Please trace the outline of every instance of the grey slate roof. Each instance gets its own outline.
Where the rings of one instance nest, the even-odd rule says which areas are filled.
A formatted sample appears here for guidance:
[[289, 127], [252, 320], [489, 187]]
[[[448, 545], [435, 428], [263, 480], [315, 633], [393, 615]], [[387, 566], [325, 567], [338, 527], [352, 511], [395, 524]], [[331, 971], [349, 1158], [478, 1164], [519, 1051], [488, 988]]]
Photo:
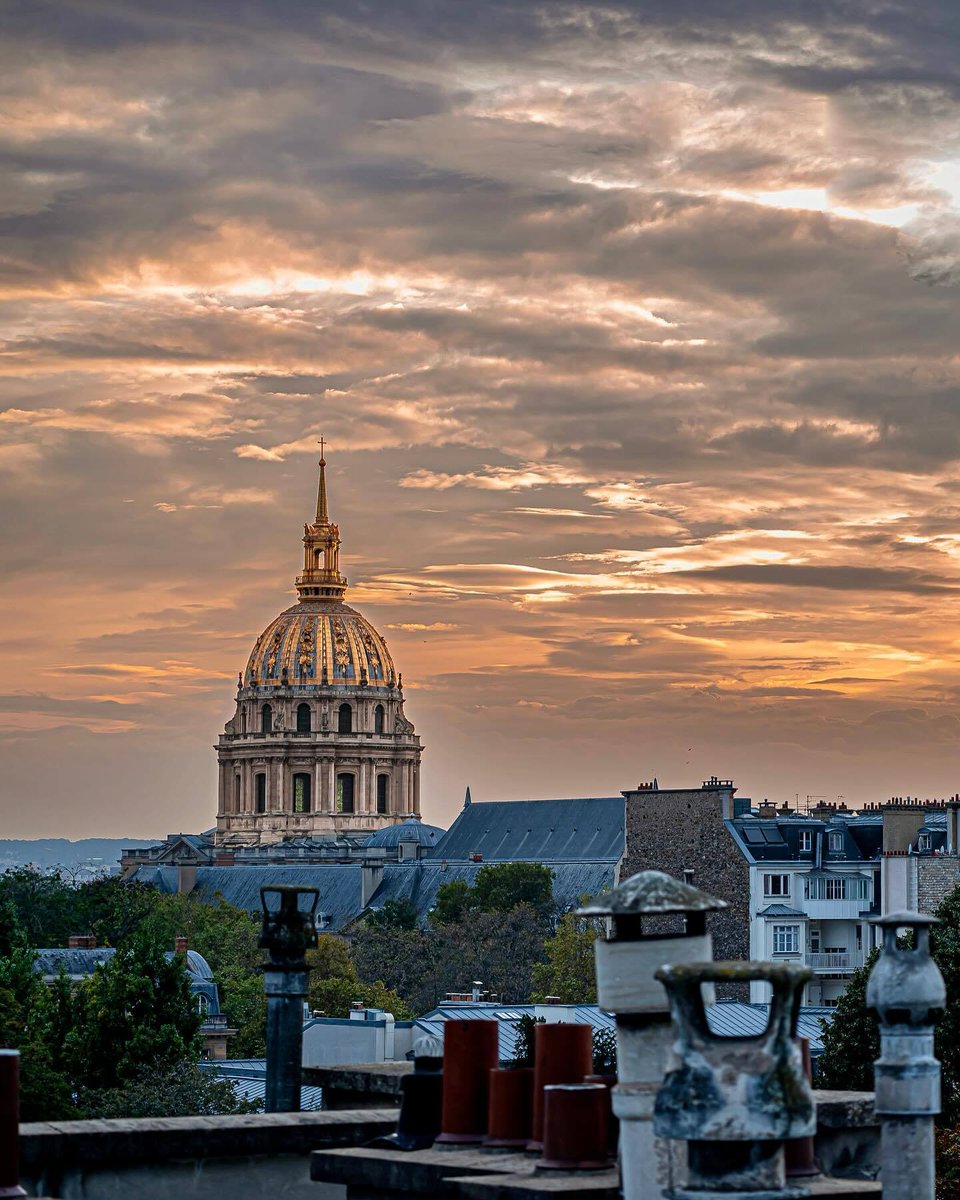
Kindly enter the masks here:
[[[501, 1063], [511, 1060], [515, 1053], [516, 1030], [515, 1023], [523, 1015], [535, 1013], [535, 1005], [454, 1004], [439, 1006], [415, 1021], [417, 1030], [442, 1038], [444, 1022], [448, 1019], [463, 1020], [499, 1020], [499, 1053]], [[615, 1020], [612, 1014], [607, 1013], [592, 1005], [569, 1006], [569, 1023], [588, 1024], [594, 1028], [615, 1029]]]
[[[237, 1095], [246, 1100], [265, 1100], [266, 1066], [266, 1059], [205, 1061], [198, 1064], [201, 1069], [229, 1081]], [[304, 1084], [301, 1088], [301, 1111], [306, 1112], [320, 1111], [323, 1107], [322, 1088]]]
[[[514, 1057], [516, 1032], [515, 1023], [521, 1015], [536, 1013], [533, 1005], [456, 1004], [439, 1006], [416, 1020], [417, 1029], [442, 1038], [445, 1019], [469, 1020], [496, 1019], [500, 1021], [499, 1037], [501, 1061], [508, 1061]], [[750, 1037], [758, 1035], [766, 1028], [769, 1017], [769, 1005], [721, 999], [707, 1008], [708, 1023], [713, 1034], [725, 1037]], [[798, 1036], [809, 1038], [812, 1057], [816, 1058], [823, 1050], [821, 1020], [829, 1024], [835, 1013], [833, 1008], [802, 1007], [799, 1014], [797, 1029]], [[573, 1023], [588, 1023], [595, 1029], [615, 1029], [615, 1017], [593, 1005], [570, 1006], [568, 1019]]]
[[[262, 913], [260, 887], [276, 885], [314, 886], [320, 889], [318, 909], [328, 920], [326, 927], [336, 931], [361, 912], [361, 868], [359, 864], [336, 864], [330, 863], [299, 866], [276, 865], [270, 866], [237, 865], [228, 867], [197, 867], [193, 895], [205, 902], [213, 902], [219, 893], [226, 902], [254, 914]], [[177, 889], [177, 871], [175, 867], [156, 869], [160, 889], [173, 894]], [[139, 871], [133, 877], [141, 879]]]
[[394, 849], [402, 842], [410, 842], [428, 847], [435, 846], [446, 832], [443, 828], [423, 823], [415, 818], [410, 818], [397, 825], [387, 826], [370, 835], [362, 843], [364, 847]]
[[567, 860], [619, 860], [624, 849], [625, 800], [622, 796], [601, 798], [484, 802], [467, 805], [434, 849], [431, 857], [450, 861], [467, 860], [474, 854], [482, 854], [484, 862], [514, 861], [519, 860], [548, 863]]
[[58, 975], [62, 966], [67, 975], [73, 979], [85, 978], [93, 974], [96, 967], [109, 961], [116, 953], [115, 949], [106, 947], [92, 949], [68, 948], [44, 948], [36, 951], [35, 970], [46, 978], [52, 978]]
[[[478, 873], [486, 863], [454, 862], [443, 863], [428, 859], [415, 864], [385, 864], [380, 886], [372, 898], [369, 908], [378, 909], [388, 900], [406, 899], [414, 903], [422, 920], [436, 903], [436, 893], [441, 884], [463, 879], [470, 887], [474, 884]], [[555, 902], [563, 910], [577, 907], [584, 896], [592, 896], [613, 885], [616, 860], [575, 862], [548, 862], [554, 874], [553, 890]]]
[[[321, 893], [317, 911], [324, 915], [323, 929], [338, 932], [361, 914], [361, 864], [315, 864], [300, 866], [265, 866], [197, 867], [193, 895], [203, 902], [212, 903], [219, 893], [229, 903], [257, 916], [261, 911], [260, 887], [280, 884], [317, 887]], [[463, 878], [471, 887], [484, 863], [446, 863], [428, 858], [415, 863], [385, 863], [381, 881], [368, 906], [376, 910], [388, 900], [410, 899], [423, 920], [435, 903], [437, 889], [445, 882]], [[613, 885], [616, 860], [552, 862], [554, 898], [561, 909], [576, 908], [584, 896], [592, 896]], [[175, 893], [178, 887], [176, 867], [140, 868], [133, 878], [155, 884], [164, 892]]]
[[808, 914], [800, 910], [793, 909], [788, 906], [780, 904], [770, 904], [760, 911], [758, 915], [766, 917], [774, 917], [807, 918]]
[[[754, 1004], [732, 1000], [720, 1000], [706, 1009], [711, 1031], [717, 1035], [729, 1037], [747, 1037], [757, 1035], [765, 1029], [769, 1018], [769, 1009], [767, 1004]], [[817, 1057], [823, 1050], [821, 1020], [829, 1025], [835, 1014], [835, 1008], [806, 1006], [800, 1008], [797, 1027], [797, 1036], [809, 1039], [812, 1057]]]
[[[116, 949], [109, 947], [92, 948], [44, 948], [37, 950], [34, 965], [35, 971], [49, 981], [59, 976], [61, 965], [68, 977], [75, 981], [86, 979], [93, 975], [97, 967], [110, 961], [116, 953]], [[187, 949], [187, 970], [191, 994], [206, 996], [207, 1012], [211, 1015], [220, 1015], [220, 1010], [218, 989], [207, 961], [197, 951]], [[168, 951], [165, 956], [169, 960], [173, 958], [174, 951]]]

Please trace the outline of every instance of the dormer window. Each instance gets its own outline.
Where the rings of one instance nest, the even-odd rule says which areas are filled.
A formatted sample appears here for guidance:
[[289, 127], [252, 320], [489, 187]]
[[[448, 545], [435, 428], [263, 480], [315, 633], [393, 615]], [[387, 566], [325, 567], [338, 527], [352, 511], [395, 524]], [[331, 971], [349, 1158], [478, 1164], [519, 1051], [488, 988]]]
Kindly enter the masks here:
[[840, 853], [843, 849], [843, 833], [836, 831], [831, 831], [828, 835], [828, 850], [832, 853]]
[[812, 843], [813, 835], [811, 830], [801, 830], [799, 834], [799, 848], [800, 852], [810, 852], [812, 849]]
[[931, 834], [927, 832], [923, 832], [919, 834], [918, 841], [918, 851], [930, 851], [932, 847], [932, 841]]

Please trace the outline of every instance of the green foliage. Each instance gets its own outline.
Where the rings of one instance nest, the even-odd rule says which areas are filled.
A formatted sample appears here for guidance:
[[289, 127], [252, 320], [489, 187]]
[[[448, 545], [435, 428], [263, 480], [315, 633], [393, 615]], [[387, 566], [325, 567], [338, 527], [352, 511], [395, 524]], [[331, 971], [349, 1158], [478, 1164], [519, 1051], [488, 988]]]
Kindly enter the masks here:
[[437, 888], [435, 905], [430, 914], [430, 920], [436, 925], [446, 925], [458, 922], [474, 907], [473, 891], [465, 880], [457, 879], [442, 884]]
[[185, 1115], [215, 1115], [252, 1113], [261, 1110], [262, 1101], [239, 1098], [230, 1082], [200, 1068], [191, 1061], [183, 1060], [174, 1064], [161, 1064], [148, 1071], [144, 1070], [138, 1078], [121, 1088], [88, 1093], [81, 1097], [87, 1118], [144, 1117], [159, 1117]]
[[960, 1125], [960, 886], [945, 897], [935, 912], [941, 923], [932, 927], [930, 933], [931, 952], [944, 978], [946, 986], [947, 1007], [936, 1029], [935, 1052], [942, 1065], [942, 1115], [939, 1121], [946, 1126]]
[[960, 1128], [938, 1128], [935, 1135], [936, 1171], [936, 1200], [960, 1200]]
[[307, 952], [306, 957], [307, 965], [313, 979], [322, 980], [339, 977], [348, 978], [356, 978], [356, 972], [351, 955], [349, 943], [343, 938], [334, 934], [318, 934], [317, 947]]
[[140, 939], [121, 949], [91, 977], [73, 985], [64, 973], [47, 985], [34, 967], [34, 951], [19, 946], [0, 958], [0, 1041], [21, 1051], [21, 1114], [24, 1121], [73, 1119], [86, 1116], [163, 1115], [251, 1111], [226, 1081], [202, 1078], [197, 1068], [199, 1021], [181, 960], [167, 958], [163, 944]]
[[615, 1029], [597, 1028], [593, 1034], [593, 1073], [602, 1075], [615, 1074], [617, 1070], [617, 1045]]
[[118, 1089], [141, 1078], [145, 1064], [158, 1071], [199, 1055], [198, 1032], [201, 1020], [192, 1001], [182, 960], [175, 957], [168, 959], [161, 944], [137, 938], [98, 968], [77, 992], [73, 1025], [65, 1039], [67, 1060], [78, 1090]]
[[483, 867], [477, 873], [474, 889], [477, 907], [484, 912], [508, 913], [522, 906], [530, 908], [542, 919], [548, 918], [554, 912], [553, 889], [553, 871], [540, 863], [518, 862], [507, 862]]
[[65, 945], [70, 934], [84, 931], [77, 909], [77, 893], [60, 872], [44, 874], [32, 867], [20, 867], [7, 870], [0, 878], [0, 897], [5, 903], [5, 910], [9, 912], [11, 906], [16, 914], [19, 927], [27, 944], [34, 947]]
[[538, 1018], [530, 1014], [523, 1014], [514, 1024], [515, 1032], [514, 1054], [510, 1065], [517, 1067], [533, 1067], [535, 1063], [535, 1025], [547, 1023], [543, 1017]]
[[335, 935], [321, 934], [318, 939], [318, 946], [307, 954], [307, 963], [310, 970], [308, 999], [311, 1009], [321, 1012], [328, 1017], [347, 1017], [354, 1002], [360, 1002], [367, 1007], [379, 1008], [392, 1013], [397, 1020], [411, 1019], [412, 1013], [398, 994], [390, 989], [379, 978], [373, 982], [360, 981], [347, 941]]
[[152, 890], [153, 908], [141, 919], [140, 928], [145, 935], [172, 949], [176, 936], [187, 936], [189, 946], [208, 961], [219, 989], [221, 1008], [231, 1028], [237, 1028], [237, 1035], [231, 1039], [229, 1053], [234, 1057], [257, 1057], [265, 1052], [266, 1005], [260, 968], [264, 956], [258, 946], [259, 924], [245, 911], [229, 904], [218, 896], [215, 904], [205, 903], [190, 894], [162, 896]]
[[541, 864], [524, 862], [507, 862], [482, 867], [477, 873], [474, 886], [470, 887], [466, 880], [456, 879], [440, 885], [437, 891], [435, 906], [430, 915], [431, 922], [436, 926], [451, 925], [462, 921], [471, 913], [509, 913], [521, 907], [534, 912], [541, 921], [547, 921], [555, 911], [552, 887], [554, 875], [551, 869]]
[[543, 958], [543, 923], [529, 906], [520, 906], [505, 913], [468, 910], [459, 920], [434, 925], [425, 930], [381, 930], [364, 925], [359, 928], [352, 944], [353, 959], [362, 980], [382, 980], [402, 997], [414, 1013], [421, 1014], [441, 1003], [448, 992], [468, 990], [474, 980], [482, 980], [485, 989], [503, 997], [505, 1002], [525, 1002], [530, 996], [532, 967]]
[[374, 928], [389, 929], [414, 930], [418, 924], [418, 910], [410, 900], [404, 898], [399, 900], [388, 899], [380, 909], [372, 911], [366, 918], [366, 922]]
[[821, 1021], [823, 1052], [819, 1059], [817, 1071], [817, 1086], [826, 1089], [869, 1091], [873, 1090], [873, 1063], [879, 1055], [879, 1039], [876, 1020], [866, 1009], [866, 987], [870, 972], [880, 953], [874, 949], [868, 956], [864, 966], [855, 970], [844, 992], [837, 1001], [832, 1021]]
[[532, 973], [533, 992], [531, 998], [535, 1002], [543, 1002], [547, 996], [557, 996], [563, 1003], [586, 1004], [596, 1003], [596, 989], [594, 943], [598, 934], [597, 923], [568, 912], [561, 917], [555, 933], [544, 941], [545, 961], [534, 965]]
[[140, 936], [172, 949], [176, 935], [187, 936], [189, 945], [208, 961], [219, 990], [222, 1010], [230, 1026], [238, 1031], [229, 1046], [234, 1056], [257, 1056], [265, 1051], [265, 1001], [259, 968], [263, 957], [257, 945], [259, 926], [246, 912], [228, 904], [220, 897], [215, 904], [204, 903], [190, 895], [163, 895], [151, 887], [113, 877], [87, 881], [75, 886], [62, 872], [45, 875], [31, 868], [19, 868], [0, 875], [0, 954], [7, 954], [16, 943], [40, 947], [63, 947], [72, 933], [92, 932], [101, 946], [123, 947]]
[[[817, 1081], [820, 1087], [873, 1090], [873, 1063], [879, 1055], [879, 1038], [876, 1020], [866, 1009], [866, 986], [869, 972], [878, 955], [874, 950], [863, 967], [854, 972], [849, 985], [838, 1002], [832, 1024], [824, 1027], [824, 1050], [819, 1063]], [[946, 896], [935, 913], [940, 923], [930, 929], [931, 952], [945, 980], [947, 999], [946, 1009], [936, 1028], [935, 1051], [942, 1065], [942, 1126], [954, 1126], [960, 1123], [960, 886]]]

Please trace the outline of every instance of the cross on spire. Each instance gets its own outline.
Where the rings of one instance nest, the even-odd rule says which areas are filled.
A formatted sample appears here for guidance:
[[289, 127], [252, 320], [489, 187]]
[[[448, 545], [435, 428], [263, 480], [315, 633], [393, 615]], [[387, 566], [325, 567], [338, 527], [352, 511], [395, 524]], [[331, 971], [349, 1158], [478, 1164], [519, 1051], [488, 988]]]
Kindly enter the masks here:
[[326, 443], [325, 439], [321, 436], [318, 443], [321, 450], [321, 456], [319, 462], [320, 471], [318, 492], [317, 511], [316, 519], [318, 524], [326, 524], [329, 520], [328, 516], [325, 471], [325, 459], [324, 452]]

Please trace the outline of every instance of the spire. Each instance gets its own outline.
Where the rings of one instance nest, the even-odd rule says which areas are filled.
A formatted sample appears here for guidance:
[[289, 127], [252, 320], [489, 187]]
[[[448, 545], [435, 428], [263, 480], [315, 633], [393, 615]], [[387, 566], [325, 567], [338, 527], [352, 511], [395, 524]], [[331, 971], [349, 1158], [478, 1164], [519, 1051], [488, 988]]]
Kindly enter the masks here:
[[301, 601], [314, 600], [342, 600], [347, 584], [346, 579], [339, 572], [339, 556], [340, 538], [338, 526], [329, 520], [325, 474], [326, 462], [324, 452], [326, 442], [322, 437], [319, 441], [321, 450], [316, 519], [313, 525], [304, 525], [304, 567], [296, 582]]
[[319, 466], [320, 470], [318, 492], [316, 520], [316, 524], [325, 524], [329, 523], [327, 503], [325, 470], [326, 462], [324, 455], [325, 439], [321, 436], [319, 443], [321, 450], [321, 456], [319, 460]]

